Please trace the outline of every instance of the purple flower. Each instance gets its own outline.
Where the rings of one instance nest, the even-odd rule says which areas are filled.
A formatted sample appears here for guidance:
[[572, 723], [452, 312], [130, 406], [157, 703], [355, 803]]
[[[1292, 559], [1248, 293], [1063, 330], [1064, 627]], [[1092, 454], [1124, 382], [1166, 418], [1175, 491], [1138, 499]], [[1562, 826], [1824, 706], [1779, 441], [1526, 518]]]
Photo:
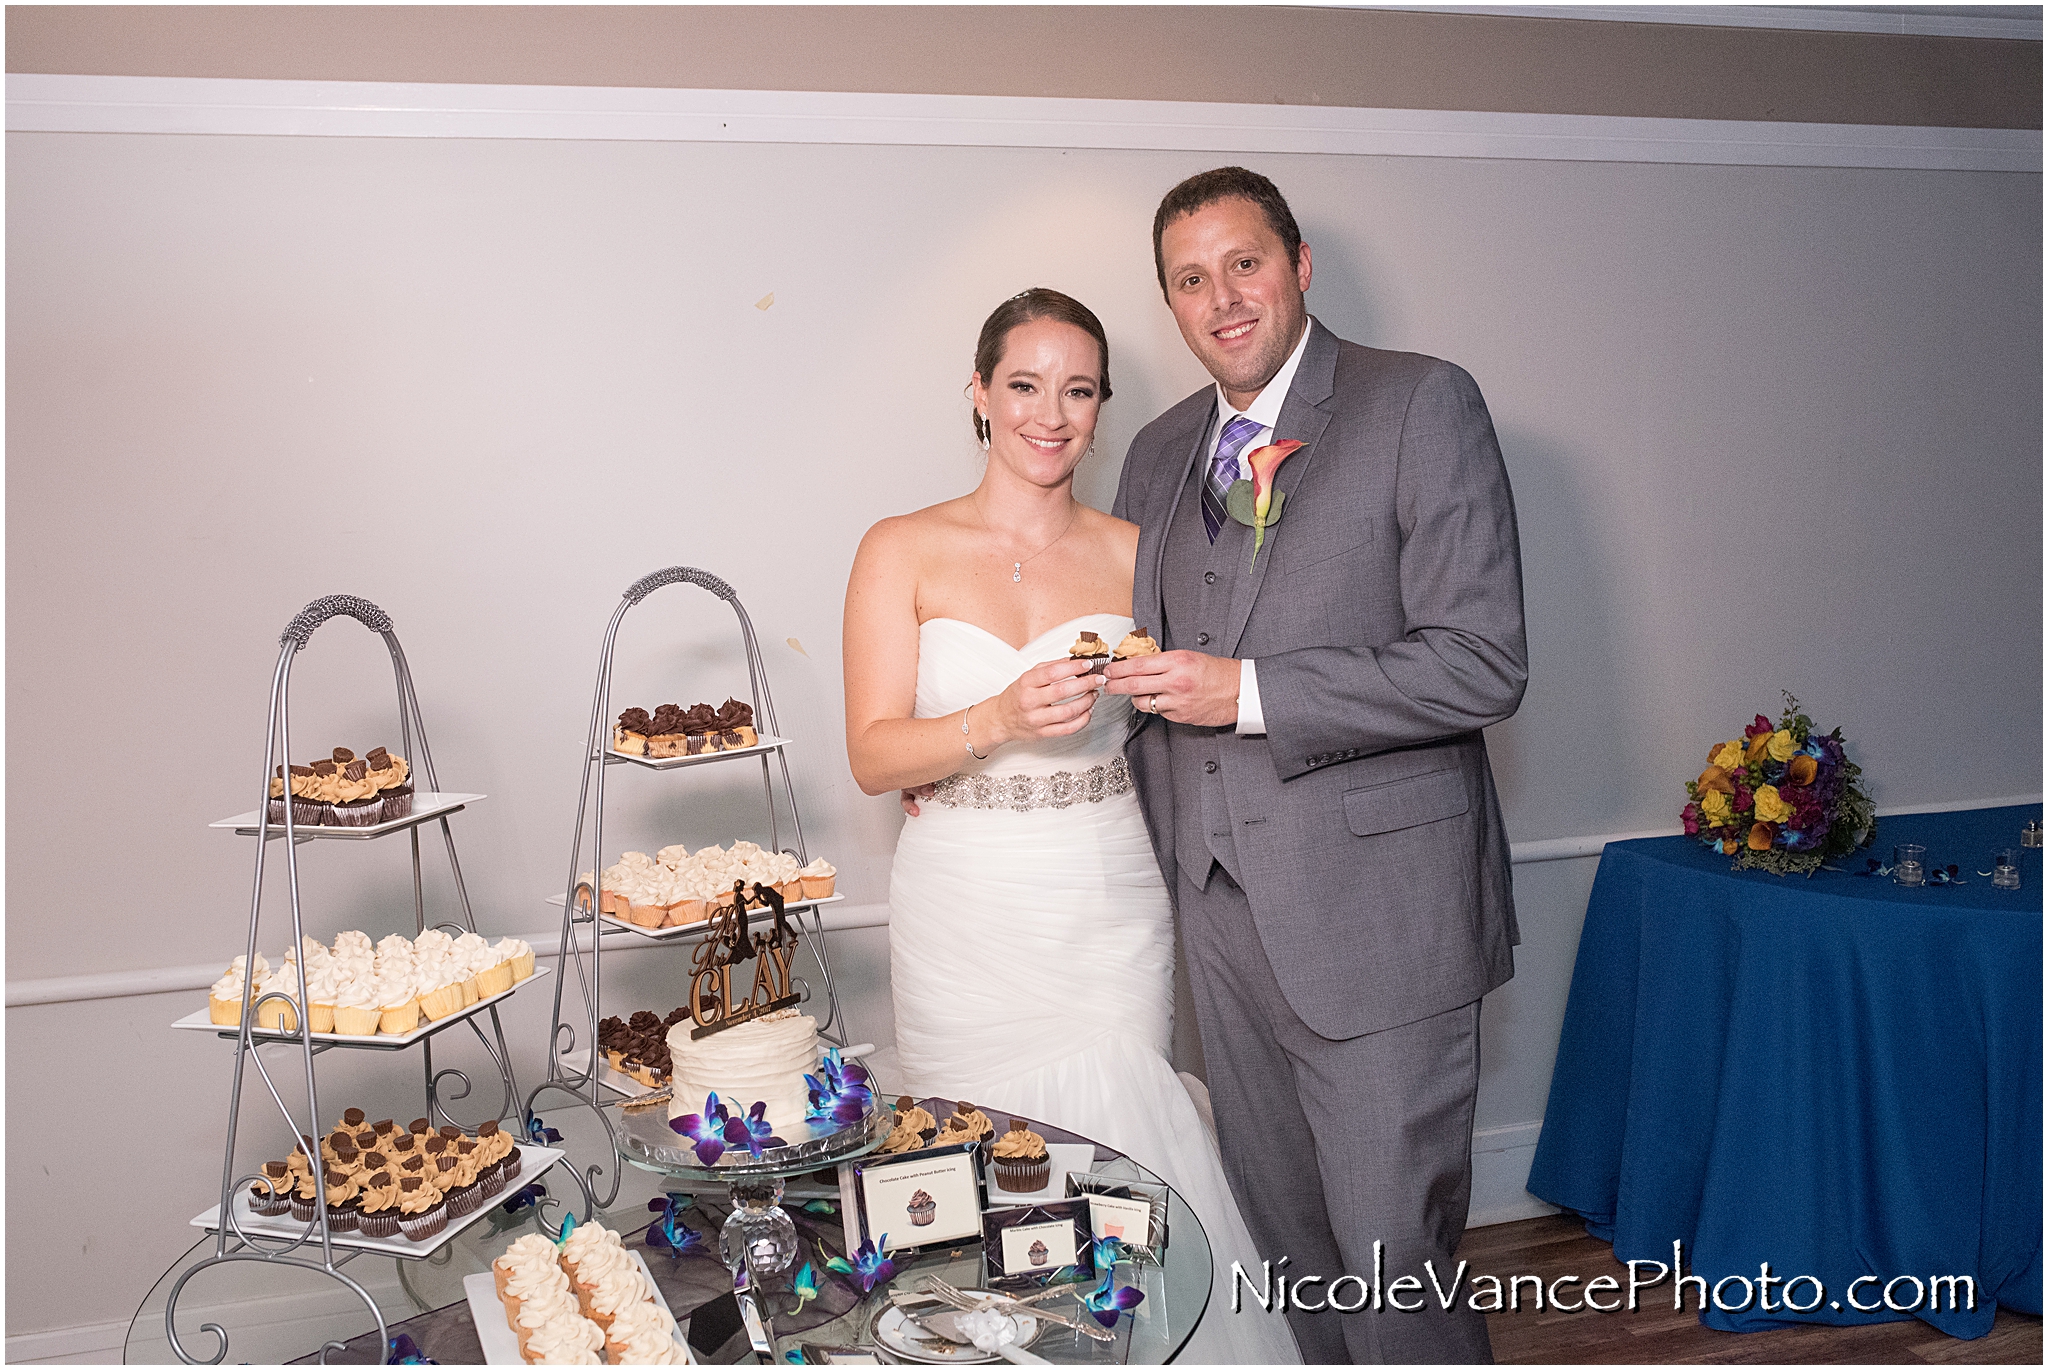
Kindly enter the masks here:
[[864, 1294], [872, 1291], [876, 1285], [893, 1278], [896, 1272], [895, 1264], [882, 1253], [886, 1248], [887, 1233], [874, 1242], [863, 1240], [850, 1264], [845, 1257], [832, 1257], [827, 1263], [827, 1268], [856, 1280]]
[[[714, 1091], [708, 1094], [703, 1114], [691, 1114], [669, 1120], [671, 1129], [695, 1142], [693, 1149], [701, 1165], [715, 1166], [732, 1139], [731, 1126], [737, 1122], [744, 1137], [745, 1124], [732, 1119]], [[758, 1147], [751, 1148], [758, 1156]]]
[[772, 1133], [772, 1125], [765, 1119], [765, 1101], [756, 1101], [745, 1118], [731, 1117], [724, 1123], [723, 1140], [727, 1145], [735, 1148], [744, 1147], [757, 1161], [766, 1147], [780, 1148], [788, 1144]]

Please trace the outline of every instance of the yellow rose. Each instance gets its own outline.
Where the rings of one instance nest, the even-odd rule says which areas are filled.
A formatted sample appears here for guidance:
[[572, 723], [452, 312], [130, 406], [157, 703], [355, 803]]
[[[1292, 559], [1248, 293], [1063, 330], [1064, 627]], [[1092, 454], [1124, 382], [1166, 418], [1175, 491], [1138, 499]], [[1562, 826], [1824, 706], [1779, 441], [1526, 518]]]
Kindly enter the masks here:
[[1758, 788], [1754, 794], [1754, 813], [1759, 821], [1769, 823], [1783, 822], [1793, 814], [1793, 807], [1785, 801], [1774, 786], [1766, 785]]
[[1744, 763], [1744, 748], [1740, 741], [1731, 741], [1723, 745], [1712, 758], [1711, 764], [1729, 771], [1738, 770]]
[[1783, 763], [1790, 760], [1798, 751], [1798, 745], [1790, 731], [1779, 730], [1770, 736], [1768, 744], [1768, 754], [1772, 760]]
[[1703, 815], [1707, 818], [1710, 826], [1722, 826], [1732, 818], [1731, 803], [1728, 795], [1718, 790], [1708, 790], [1703, 793], [1700, 803]]

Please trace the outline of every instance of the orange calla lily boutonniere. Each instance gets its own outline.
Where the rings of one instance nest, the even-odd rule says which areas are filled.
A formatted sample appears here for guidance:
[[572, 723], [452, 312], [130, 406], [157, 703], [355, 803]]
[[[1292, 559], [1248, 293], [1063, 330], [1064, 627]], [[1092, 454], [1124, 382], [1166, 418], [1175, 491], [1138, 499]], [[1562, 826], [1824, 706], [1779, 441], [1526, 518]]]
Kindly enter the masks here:
[[1252, 479], [1235, 481], [1229, 492], [1226, 507], [1234, 521], [1253, 528], [1255, 537], [1251, 569], [1255, 569], [1258, 552], [1262, 546], [1266, 528], [1280, 521], [1285, 496], [1273, 486], [1280, 463], [1305, 444], [1295, 440], [1286, 440], [1253, 450], [1245, 459], [1252, 472]]

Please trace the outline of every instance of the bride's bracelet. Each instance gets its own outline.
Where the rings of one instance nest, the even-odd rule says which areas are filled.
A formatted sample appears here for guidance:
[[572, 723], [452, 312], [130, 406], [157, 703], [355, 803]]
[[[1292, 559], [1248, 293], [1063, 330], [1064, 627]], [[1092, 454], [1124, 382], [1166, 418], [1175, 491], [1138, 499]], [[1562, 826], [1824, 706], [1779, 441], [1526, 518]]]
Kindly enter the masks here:
[[[978, 761], [988, 760], [991, 754], [980, 754], [975, 751], [970, 738], [964, 742], [965, 750], [970, 757]], [[969, 716], [971, 712], [971, 703], [963, 712], [961, 728], [964, 739], [969, 735]]]

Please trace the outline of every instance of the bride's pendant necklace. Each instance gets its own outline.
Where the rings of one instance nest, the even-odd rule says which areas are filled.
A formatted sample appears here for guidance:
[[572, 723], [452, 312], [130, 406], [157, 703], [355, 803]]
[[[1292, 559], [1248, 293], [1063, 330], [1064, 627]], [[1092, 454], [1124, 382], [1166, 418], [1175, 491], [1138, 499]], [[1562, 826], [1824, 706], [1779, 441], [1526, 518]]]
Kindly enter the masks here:
[[[1079, 505], [1077, 501], [1074, 510], [1066, 527], [1050, 542], [1026, 558], [1013, 562], [1012, 583], [1017, 584], [1022, 582], [1022, 571], [1025, 565], [1043, 555], [1064, 538], [1078, 519]], [[986, 530], [993, 534], [985, 515], [978, 508], [977, 512]]]

